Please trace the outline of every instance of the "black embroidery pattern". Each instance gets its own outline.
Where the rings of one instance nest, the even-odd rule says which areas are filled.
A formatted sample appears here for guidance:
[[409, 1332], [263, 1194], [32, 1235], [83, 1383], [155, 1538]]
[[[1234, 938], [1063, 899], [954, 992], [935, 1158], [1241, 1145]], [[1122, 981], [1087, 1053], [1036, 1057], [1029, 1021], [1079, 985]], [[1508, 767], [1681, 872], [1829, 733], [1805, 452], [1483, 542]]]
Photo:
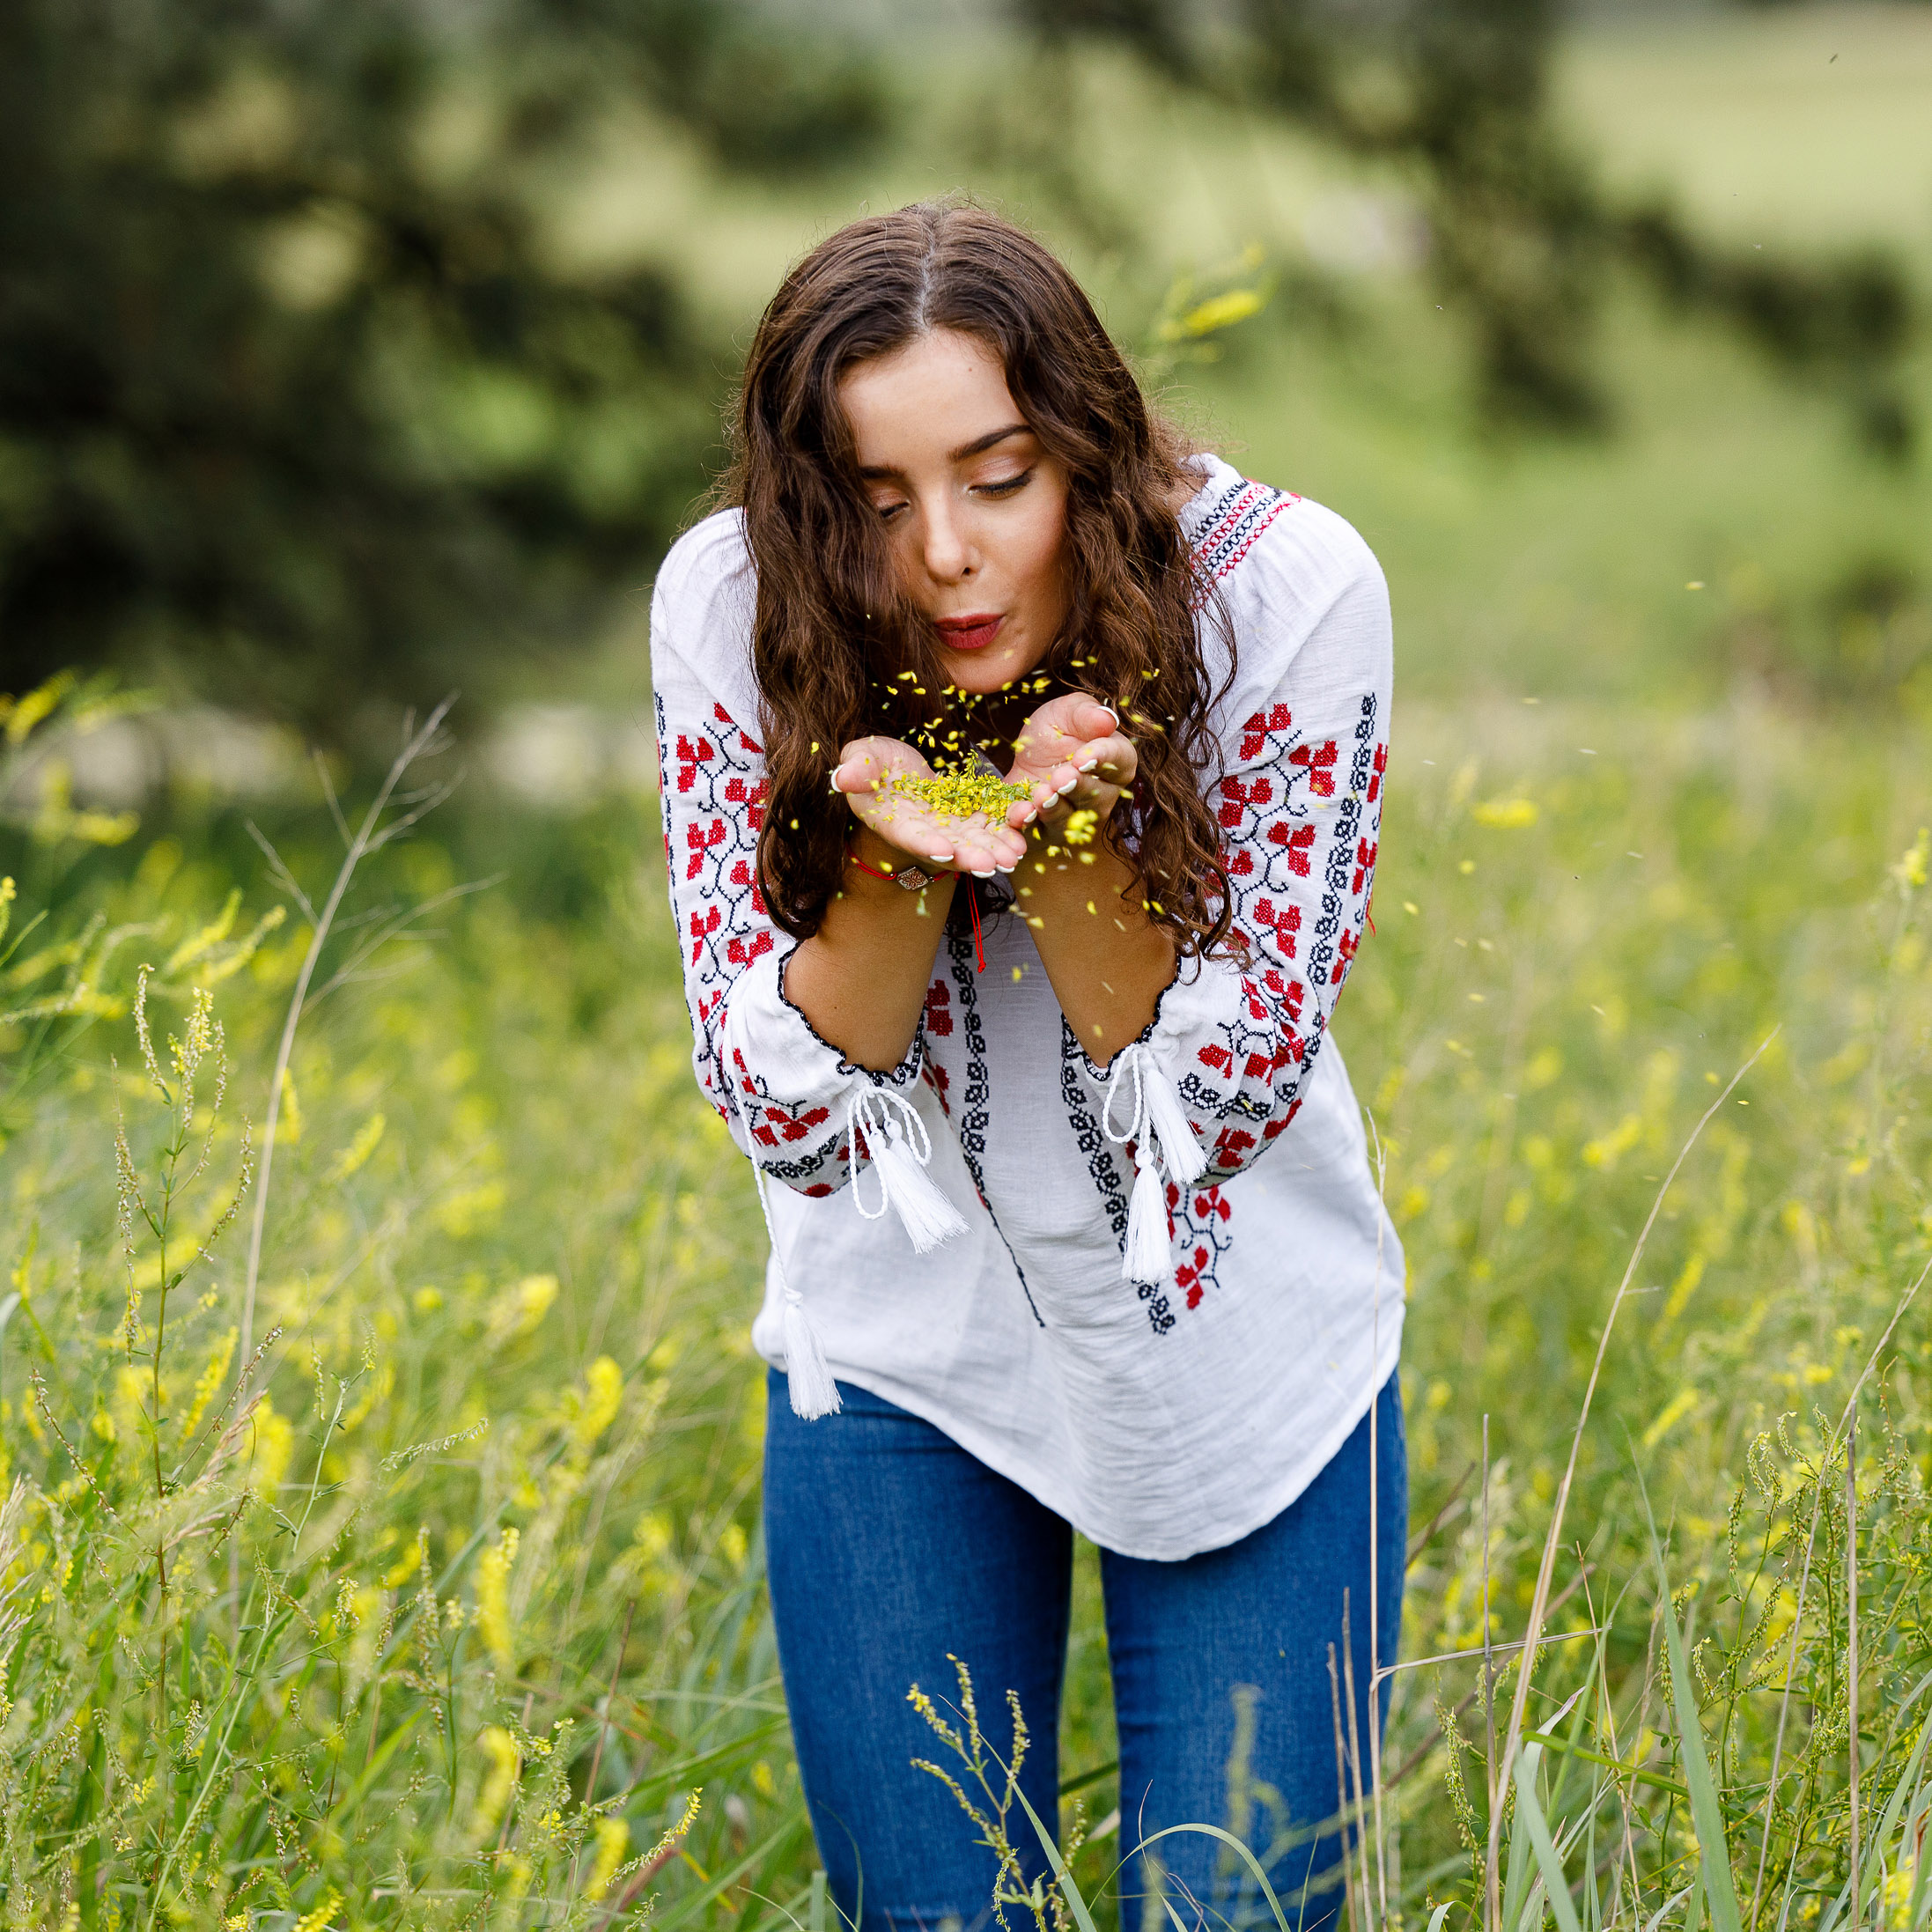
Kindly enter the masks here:
[[1106, 1207], [1110, 1228], [1117, 1244], [1124, 1248], [1129, 1214], [1129, 1195], [1114, 1158], [1113, 1147], [1105, 1135], [1080, 1075], [1082, 1054], [1070, 1026], [1063, 1016], [1060, 1078], [1062, 1097], [1079, 1151], [1088, 1156], [1088, 1169]]
[[977, 1001], [977, 969], [971, 937], [948, 932], [946, 944], [959, 999], [960, 1018], [967, 1051], [967, 1071], [957, 1120], [958, 1139], [977, 1192], [1009, 1256], [1036, 1324], [1044, 1327], [1019, 1261], [986, 1197], [983, 1163], [989, 1121], [990, 1077], [984, 1021]]
[[[1375, 697], [1365, 694], [1355, 731], [1348, 790], [1338, 806], [1336, 830], [1327, 852], [1322, 913], [1316, 923], [1307, 972], [1312, 984], [1326, 984], [1338, 955], [1338, 940], [1343, 928], [1344, 905], [1362, 896], [1366, 875], [1371, 875], [1375, 851], [1360, 834], [1375, 752]], [[1353, 945], [1341, 955], [1338, 981], [1353, 951]]]
[[1302, 500], [1299, 496], [1241, 479], [1230, 486], [1199, 519], [1191, 537], [1203, 577], [1211, 581], [1224, 578], [1235, 569], [1264, 532], [1282, 512]]

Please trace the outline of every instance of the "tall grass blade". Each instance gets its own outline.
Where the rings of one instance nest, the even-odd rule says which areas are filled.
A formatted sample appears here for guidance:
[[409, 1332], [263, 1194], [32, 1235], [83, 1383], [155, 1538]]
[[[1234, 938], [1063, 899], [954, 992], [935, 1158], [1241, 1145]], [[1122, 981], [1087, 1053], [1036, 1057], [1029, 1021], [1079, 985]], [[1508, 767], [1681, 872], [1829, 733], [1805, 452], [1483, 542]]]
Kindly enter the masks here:
[[[1491, 1894], [1499, 1898], [1497, 1925], [1500, 1932], [1516, 1932], [1523, 1925], [1535, 1885], [1536, 1869], [1534, 1854], [1528, 1832], [1526, 1815], [1518, 1806], [1511, 1834], [1507, 1872], [1501, 1882], [1500, 1895], [1496, 1891], [1497, 1881], [1493, 1874], [1489, 1881]], [[1492, 1820], [1492, 1838], [1497, 1835], [1497, 1822]], [[1503, 1802], [1499, 1793], [1498, 1805]]]
[[803, 1829], [809, 1831], [808, 1820], [802, 1803], [780, 1821], [777, 1828], [734, 1863], [710, 1879], [702, 1888], [678, 1901], [676, 1906], [652, 1922], [664, 1932], [675, 1932], [675, 1928], [698, 1917], [706, 1906], [741, 1883], [764, 1861], [775, 1855]]
[[1487, 1846], [1488, 1865], [1493, 1870], [1500, 1844], [1501, 1795], [1507, 1790], [1519, 1739], [1524, 1732], [1533, 1666], [1548, 1607], [1555, 1560], [1585, 1428], [1590, 1413], [1619, 1313], [1631, 1291], [1639, 1265], [1676, 1178], [1704, 1131], [1782, 1029], [1775, 1027], [1749, 1058], [1739, 1066], [1686, 1138], [1659, 1186], [1605, 1319], [1572, 1437], [1567, 1460], [1558, 1489], [1533, 1592], [1525, 1638], [1526, 1657], [1521, 1670], [1503, 1742], [1502, 1762], [1495, 1779], [1500, 1797], [1492, 1810]]
[[1683, 1769], [1699, 1846], [1699, 1875], [1714, 1932], [1743, 1932], [1742, 1916], [1732, 1874], [1722, 1809], [1706, 1752], [1691, 1670], [1672, 1602], [1663, 1556], [1653, 1518], [1650, 1522], [1650, 1541], [1657, 1574]]
[[1014, 1794], [1033, 1825], [1045, 1851], [1062, 1896], [1080, 1932], [1097, 1932], [1092, 1915], [1059, 1849], [1056, 1836], [1047, 1829], [1016, 1782], [1013, 1787]]
[[1544, 1881], [1544, 1889], [1560, 1932], [1582, 1932], [1569, 1891], [1561, 1860], [1536, 1793], [1541, 1751], [1535, 1744], [1524, 1745], [1515, 1787], [1518, 1821], [1526, 1832]]

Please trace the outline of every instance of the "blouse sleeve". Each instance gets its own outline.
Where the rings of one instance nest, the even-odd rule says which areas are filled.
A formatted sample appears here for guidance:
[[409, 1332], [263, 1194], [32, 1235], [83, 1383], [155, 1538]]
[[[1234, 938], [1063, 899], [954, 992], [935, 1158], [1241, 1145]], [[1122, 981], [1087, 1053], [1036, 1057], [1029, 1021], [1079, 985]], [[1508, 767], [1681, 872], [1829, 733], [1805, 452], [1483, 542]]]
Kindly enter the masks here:
[[[1385, 580], [1366, 546], [1335, 519], [1347, 537], [1309, 608], [1304, 584], [1269, 613], [1303, 634], [1285, 655], [1280, 638], [1258, 640], [1284, 667], [1265, 696], [1228, 736], [1226, 772], [1213, 794], [1232, 893], [1234, 951], [1186, 966], [1165, 992], [1147, 1032], [1103, 1074], [1080, 1052], [1088, 1079], [1118, 1088], [1125, 1077], [1146, 1083], [1163, 1104], [1150, 1110], [1109, 1098], [1110, 1118], [1149, 1121], [1160, 1139], [1168, 1183], [1227, 1179], [1244, 1170], [1290, 1125], [1299, 1109], [1368, 912], [1376, 856], [1392, 672], [1390, 610]], [[1192, 1146], [1181, 1145], [1182, 1123], [1165, 1103], [1176, 1099]]]
[[[686, 637], [715, 619], [674, 551], [653, 598], [652, 664], [670, 898], [678, 934], [697, 1082], [741, 1149], [771, 1178], [809, 1196], [826, 1196], [846, 1184], [854, 1102], [882, 1091], [906, 1097], [923, 1065], [923, 1021], [899, 1067], [882, 1074], [856, 1066], [821, 1037], [785, 992], [785, 970], [795, 944], [771, 922], [756, 878], [755, 855], [767, 795], [763, 751], [689, 656]], [[866, 1120], [882, 1117], [876, 1104], [859, 1117], [862, 1156]]]

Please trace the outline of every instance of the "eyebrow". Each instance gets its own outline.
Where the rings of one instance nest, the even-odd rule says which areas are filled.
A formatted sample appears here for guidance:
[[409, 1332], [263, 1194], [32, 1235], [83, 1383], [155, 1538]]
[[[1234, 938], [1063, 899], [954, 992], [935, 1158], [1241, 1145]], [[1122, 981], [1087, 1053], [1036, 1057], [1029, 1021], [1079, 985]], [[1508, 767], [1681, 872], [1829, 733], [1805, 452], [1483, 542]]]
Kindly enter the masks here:
[[[1012, 437], [1032, 433], [1030, 425], [1023, 422], [1017, 422], [989, 432], [948, 453], [948, 461], [955, 463], [964, 461], [992, 448]], [[860, 477], [869, 480], [896, 475], [896, 471], [889, 467], [877, 466], [859, 469]]]

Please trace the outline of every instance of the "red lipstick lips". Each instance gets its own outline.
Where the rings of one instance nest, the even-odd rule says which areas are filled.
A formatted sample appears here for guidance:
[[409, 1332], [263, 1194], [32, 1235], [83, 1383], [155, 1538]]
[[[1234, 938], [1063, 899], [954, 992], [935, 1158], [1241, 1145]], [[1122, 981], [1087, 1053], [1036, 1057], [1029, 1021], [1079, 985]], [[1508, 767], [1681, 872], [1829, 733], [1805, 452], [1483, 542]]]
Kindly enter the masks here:
[[967, 616], [935, 620], [935, 626], [947, 647], [955, 651], [976, 652], [990, 645], [1004, 621], [1000, 614], [975, 614]]

